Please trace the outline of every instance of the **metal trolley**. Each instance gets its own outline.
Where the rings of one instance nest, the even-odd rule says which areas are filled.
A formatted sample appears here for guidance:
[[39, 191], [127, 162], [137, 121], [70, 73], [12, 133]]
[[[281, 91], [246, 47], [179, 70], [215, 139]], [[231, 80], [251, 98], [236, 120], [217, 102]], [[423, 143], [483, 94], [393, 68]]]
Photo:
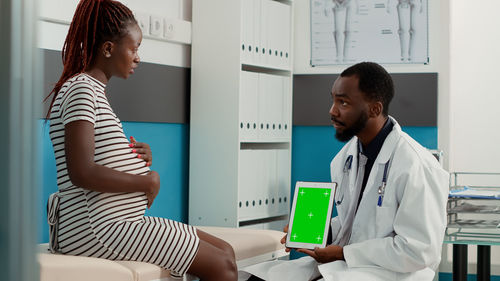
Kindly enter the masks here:
[[448, 201], [448, 222], [444, 243], [453, 244], [453, 280], [467, 280], [467, 245], [477, 245], [478, 249], [477, 272], [477, 280], [490, 280], [491, 260], [491, 246], [500, 245], [500, 173], [486, 173], [454, 172], [450, 174], [450, 195]]

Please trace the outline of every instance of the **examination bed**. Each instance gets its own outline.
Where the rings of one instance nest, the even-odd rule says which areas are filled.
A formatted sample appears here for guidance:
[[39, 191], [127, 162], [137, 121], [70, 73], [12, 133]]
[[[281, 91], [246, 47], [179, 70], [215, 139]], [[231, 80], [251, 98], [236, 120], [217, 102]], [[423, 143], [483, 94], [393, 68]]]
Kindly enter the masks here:
[[[169, 272], [156, 265], [141, 262], [123, 261], [114, 261], [103, 259], [55, 254], [48, 252], [48, 244], [40, 244], [38, 251], [38, 261], [40, 268], [40, 281], [84, 281], [88, 280], [99, 281], [161, 281], [180, 280], [171, 278]], [[207, 227], [196, 227], [202, 230], [226, 241], [234, 248], [237, 264], [239, 269], [243, 267], [265, 261], [287, 256], [283, 245], [279, 242], [284, 235], [282, 231], [241, 228]], [[184, 280], [197, 280], [192, 276], [187, 276]]]

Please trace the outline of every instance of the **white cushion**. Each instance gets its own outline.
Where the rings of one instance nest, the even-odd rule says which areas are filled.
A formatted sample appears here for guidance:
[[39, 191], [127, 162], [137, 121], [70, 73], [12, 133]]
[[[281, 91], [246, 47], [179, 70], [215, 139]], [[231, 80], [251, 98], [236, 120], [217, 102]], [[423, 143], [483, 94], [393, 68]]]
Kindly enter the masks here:
[[284, 232], [271, 230], [240, 228], [215, 227], [201, 226], [197, 226], [196, 228], [222, 239], [229, 243], [235, 251], [236, 261], [239, 261], [269, 253], [280, 251], [286, 249], [280, 241], [285, 234]]
[[[56, 254], [51, 254], [48, 250], [48, 244], [40, 244], [39, 248], [38, 259], [40, 267], [41, 281], [85, 281], [89, 280], [98, 281], [156, 281], [179, 280], [171, 278], [168, 270], [165, 270], [160, 267], [149, 263], [129, 261], [114, 261], [103, 259]], [[279, 257], [285, 255], [284, 246], [279, 242], [285, 233], [278, 231], [241, 228], [209, 227], [196, 227], [199, 229], [226, 241], [233, 247], [238, 265], [247, 265]], [[187, 276], [186, 280], [194, 280], [194, 276]]]
[[48, 244], [41, 244], [39, 247], [38, 257], [37, 257], [40, 269], [40, 281], [86, 281], [90, 280], [95, 281], [135, 281], [133, 273], [130, 269], [120, 264], [110, 260], [86, 257], [74, 256], [57, 254], [53, 254], [48, 251]]

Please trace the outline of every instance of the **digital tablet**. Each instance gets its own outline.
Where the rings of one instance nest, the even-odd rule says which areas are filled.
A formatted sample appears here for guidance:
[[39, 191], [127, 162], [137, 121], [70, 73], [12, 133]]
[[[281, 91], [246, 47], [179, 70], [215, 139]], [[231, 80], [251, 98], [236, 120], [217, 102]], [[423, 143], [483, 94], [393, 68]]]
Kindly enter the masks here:
[[326, 246], [332, 211], [334, 199], [334, 192], [336, 183], [308, 182], [304, 182], [298, 181], [296, 184], [291, 212], [290, 216], [288, 232], [285, 245], [289, 248], [298, 248], [313, 249], [316, 247], [324, 248]]

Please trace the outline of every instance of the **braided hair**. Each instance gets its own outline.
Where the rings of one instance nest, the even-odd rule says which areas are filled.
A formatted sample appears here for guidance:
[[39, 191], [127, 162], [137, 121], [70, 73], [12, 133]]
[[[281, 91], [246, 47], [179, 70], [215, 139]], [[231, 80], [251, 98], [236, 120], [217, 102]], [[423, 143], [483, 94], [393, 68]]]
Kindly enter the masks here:
[[55, 100], [57, 94], [65, 82], [72, 77], [85, 71], [92, 65], [97, 53], [104, 42], [109, 41], [115, 42], [127, 35], [127, 26], [131, 24], [138, 24], [131, 10], [121, 3], [113, 0], [81, 0], [77, 7], [64, 43], [62, 51], [63, 71], [57, 83], [44, 101], [54, 94], [46, 117], [49, 118], [51, 109]]

